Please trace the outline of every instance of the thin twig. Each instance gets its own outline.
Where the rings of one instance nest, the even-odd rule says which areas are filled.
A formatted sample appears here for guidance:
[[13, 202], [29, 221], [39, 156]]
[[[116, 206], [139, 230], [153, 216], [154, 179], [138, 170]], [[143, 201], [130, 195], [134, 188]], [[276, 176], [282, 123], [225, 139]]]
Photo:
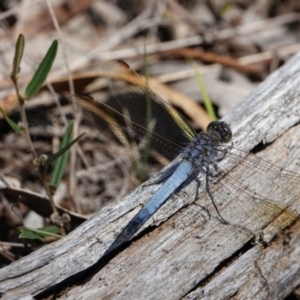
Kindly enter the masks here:
[[282, 15], [274, 18], [260, 21], [241, 26], [231, 29], [233, 28], [225, 29], [220, 31], [215, 35], [216, 39], [221, 40], [231, 38], [237, 36], [242, 36], [255, 33], [261, 31], [267, 30], [267, 29], [276, 27], [281, 26], [285, 24], [290, 23], [297, 21], [299, 21], [300, 15], [299, 13], [290, 13], [288, 14]]
[[203, 24], [202, 20], [200, 18], [196, 18], [189, 12], [177, 1], [172, 0], [168, 0], [168, 3], [173, 10], [177, 13], [183, 16], [184, 19], [183, 20], [190, 24], [191, 24], [191, 26], [195, 27], [198, 32], [202, 34], [204, 34], [207, 30], [208, 29], [204, 27]]
[[29, 130], [27, 118], [25, 110], [25, 100], [21, 95], [19, 91], [19, 87], [17, 81], [18, 80], [17, 77], [13, 76], [11, 76], [16, 92], [20, 108], [20, 111], [23, 130], [25, 134], [25, 137], [30, 148], [33, 158], [37, 158], [37, 155], [32, 142], [29, 132]]
[[31, 151], [33, 158], [37, 158], [37, 155], [35, 149], [34, 149], [32, 141], [30, 135], [29, 130], [26, 113], [25, 110], [25, 103], [24, 101], [22, 102], [21, 100], [20, 105], [20, 110], [21, 118], [26, 139]]
[[[147, 55], [154, 54], [173, 49], [180, 49], [178, 48], [193, 46], [201, 44], [204, 40], [199, 36], [192, 36], [194, 37], [189, 37], [173, 41], [165, 42], [157, 44], [151, 45], [147, 45]], [[103, 61], [114, 59], [118, 59], [128, 57], [126, 58], [140, 56], [144, 55], [144, 46], [134, 47], [135, 48], [124, 49], [115, 51], [111, 51], [100, 53], [98, 53], [98, 60]]]
[[[239, 58], [238, 60], [240, 64], [252, 64], [264, 61], [273, 59], [274, 55], [274, 51], [266, 51], [264, 52], [263, 52], [247, 56]], [[277, 50], [277, 55], [281, 57], [287, 57], [292, 55], [300, 51], [300, 43], [296, 44], [295, 44], [282, 47], [278, 49]]]
[[72, 78], [72, 76], [68, 61], [65, 45], [63, 36], [58, 23], [57, 19], [55, 15], [52, 7], [49, 0], [45, 0], [54, 25], [56, 30], [58, 33], [59, 39], [61, 44], [62, 50], [65, 66], [67, 70], [68, 80], [69, 78], [69, 83], [70, 93], [73, 94], [75, 93], [74, 84]]
[[55, 103], [58, 108], [61, 118], [66, 128], [68, 126], [68, 122], [65, 114], [60, 103], [57, 95], [51, 83], [47, 82], [47, 86], [50, 92]]
[[[25, 2], [22, 4], [16, 5], [8, 10], [0, 13], [0, 21], [1, 21], [9, 17], [19, 13], [25, 7], [27, 7], [26, 8], [37, 4], [38, 1], [27, 1], [29, 2]], [[25, 6], [23, 6], [24, 4]]]

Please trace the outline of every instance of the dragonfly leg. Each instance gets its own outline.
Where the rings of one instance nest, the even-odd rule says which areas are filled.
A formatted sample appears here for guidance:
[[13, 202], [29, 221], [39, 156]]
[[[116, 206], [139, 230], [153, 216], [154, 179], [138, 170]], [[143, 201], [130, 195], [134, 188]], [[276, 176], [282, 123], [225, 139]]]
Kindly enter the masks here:
[[206, 180], [205, 178], [206, 182], [206, 190], [212, 202], [214, 207], [222, 222], [222, 223], [227, 224], [229, 223], [221, 216], [221, 215], [215, 203], [212, 195], [210, 191], [209, 178], [210, 174], [209, 170], [209, 166], [207, 166], [206, 169]]

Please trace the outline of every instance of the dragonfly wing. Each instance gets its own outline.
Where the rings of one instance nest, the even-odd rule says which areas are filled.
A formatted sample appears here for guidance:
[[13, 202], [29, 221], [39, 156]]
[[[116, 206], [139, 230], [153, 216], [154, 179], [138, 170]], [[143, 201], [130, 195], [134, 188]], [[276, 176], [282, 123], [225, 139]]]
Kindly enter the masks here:
[[[239, 165], [229, 173], [221, 177], [220, 183], [212, 187], [211, 191], [214, 202], [223, 218], [230, 223], [244, 227], [254, 232], [266, 226], [272, 222], [279, 231], [289, 225], [294, 219], [298, 217], [298, 214], [289, 208], [298, 199], [300, 192], [300, 175], [283, 169], [255, 155], [251, 154], [245, 157], [246, 152], [236, 149], [226, 149], [220, 147], [220, 151], [228, 151], [226, 154], [226, 162], [230, 164], [235, 164], [240, 161]], [[222, 164], [219, 169], [212, 174], [211, 180], [222, 174]]]
[[110, 89], [116, 100], [116, 102], [113, 108], [121, 114], [127, 116], [135, 130], [140, 136], [147, 136], [151, 141], [151, 145], [160, 153], [173, 160], [175, 153], [179, 153], [192, 139], [196, 135], [182, 116], [173, 108], [154, 93], [150, 89], [143, 81], [140, 76], [125, 63], [117, 60], [113, 60], [105, 63], [103, 67], [103, 76], [107, 78]]

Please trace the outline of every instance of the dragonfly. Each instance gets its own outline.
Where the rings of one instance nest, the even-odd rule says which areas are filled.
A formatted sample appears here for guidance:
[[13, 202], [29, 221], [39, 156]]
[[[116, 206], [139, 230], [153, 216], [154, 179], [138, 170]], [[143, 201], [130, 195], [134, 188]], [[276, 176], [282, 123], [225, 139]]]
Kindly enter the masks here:
[[[119, 130], [122, 125], [128, 132], [129, 136], [136, 135], [149, 141], [149, 146], [154, 147], [160, 153], [169, 159], [177, 158], [179, 162], [168, 172], [159, 179], [161, 185], [149, 200], [125, 227], [106, 251], [104, 255], [108, 254], [131, 240], [140, 229], [169, 198], [183, 187], [186, 182], [193, 176], [202, 175], [202, 190], [208, 194], [218, 218], [222, 223], [227, 224], [233, 215], [239, 214], [240, 219], [245, 220], [252, 217], [252, 224], [262, 225], [257, 220], [262, 220], [266, 225], [285, 211], [285, 218], [279, 220], [283, 228], [296, 217], [296, 213], [288, 212], [288, 206], [299, 197], [300, 183], [300, 175], [283, 169], [259, 157], [237, 149], [232, 146], [232, 132], [229, 125], [223, 121], [214, 121], [209, 124], [206, 131], [196, 134], [182, 115], [176, 109], [156, 95], [133, 69], [123, 61], [113, 60], [105, 63], [103, 69], [103, 76], [107, 78], [110, 90], [116, 100], [116, 105], [112, 106], [89, 96], [76, 94], [72, 98], [82, 110], [85, 118], [92, 120], [95, 125], [100, 118], [104, 119], [118, 137], [124, 138], [124, 132]], [[231, 175], [222, 164], [225, 160], [235, 166], [239, 162], [243, 164], [249, 177], [259, 174], [265, 179], [265, 185], [244, 183], [238, 181], [240, 174]], [[226, 190], [213, 191], [215, 182], [220, 182]], [[281, 202], [285, 196], [285, 203]]]

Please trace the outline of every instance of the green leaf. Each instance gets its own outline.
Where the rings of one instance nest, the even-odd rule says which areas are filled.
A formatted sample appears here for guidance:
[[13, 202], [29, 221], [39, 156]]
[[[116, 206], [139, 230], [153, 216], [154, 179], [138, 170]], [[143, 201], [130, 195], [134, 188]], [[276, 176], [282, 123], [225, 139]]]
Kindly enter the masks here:
[[57, 233], [59, 233], [59, 229], [58, 227], [53, 225], [48, 225], [50, 226], [41, 227], [43, 228], [34, 229], [23, 227], [19, 227], [18, 230], [19, 234], [19, 238], [34, 239], [40, 239], [45, 238], [50, 236], [54, 236], [59, 238], [63, 237]]
[[73, 140], [68, 144], [57, 152], [49, 157], [44, 163], [44, 165], [48, 165], [52, 163], [54, 161], [60, 156], [64, 153], [74, 144], [83, 136], [85, 135], [85, 131], [84, 133], [80, 134], [77, 138]]
[[42, 85], [45, 81], [52, 66], [54, 60], [56, 56], [58, 45], [58, 41], [54, 40], [48, 51], [35, 73], [32, 79], [28, 85], [25, 92], [25, 97], [29, 98], [35, 95], [39, 90]]
[[79, 140], [85, 133], [83, 133], [80, 135], [75, 139], [71, 141], [73, 130], [74, 123], [72, 122], [71, 122], [68, 127], [66, 131], [60, 146], [60, 150], [56, 153], [52, 155], [46, 160], [44, 164], [47, 165], [51, 164], [52, 162], [56, 160], [51, 178], [50, 184], [57, 187], [59, 184], [62, 178], [67, 161], [69, 154], [69, 148]]
[[214, 109], [207, 91], [206, 87], [199, 69], [197, 65], [194, 62], [194, 69], [196, 74], [196, 78], [201, 92], [205, 108], [209, 116], [212, 121], [217, 120], [217, 118]]
[[18, 133], [19, 134], [23, 133], [22, 132], [22, 129], [10, 118], [8, 116], [5, 112], [1, 106], [0, 105], [0, 110], [3, 115], [5, 119], [14, 131]]
[[85, 135], [85, 132], [84, 132], [78, 136], [78, 137], [73, 140], [68, 144], [62, 148], [57, 152], [49, 157], [44, 163], [44, 165], [49, 165], [54, 161], [60, 156], [64, 153], [74, 144], [83, 136]]
[[20, 34], [17, 41], [16, 45], [15, 54], [13, 62], [13, 69], [11, 74], [11, 78], [15, 81], [20, 70], [20, 65], [23, 54], [25, 42], [24, 36], [21, 34]]

